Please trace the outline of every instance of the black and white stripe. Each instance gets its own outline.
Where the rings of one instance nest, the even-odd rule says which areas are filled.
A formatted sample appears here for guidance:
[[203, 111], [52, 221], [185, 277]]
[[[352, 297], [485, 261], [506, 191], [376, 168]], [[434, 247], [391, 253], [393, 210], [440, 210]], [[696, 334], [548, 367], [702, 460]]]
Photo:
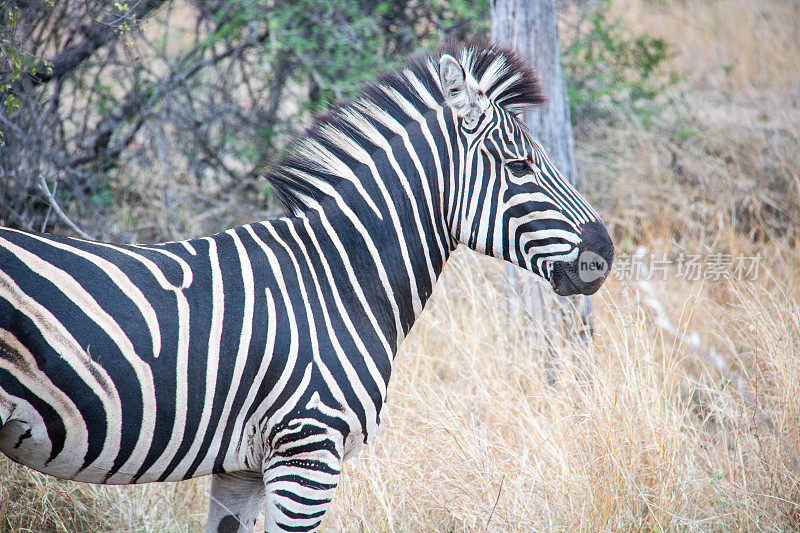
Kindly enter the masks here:
[[317, 528], [337, 486], [342, 461], [359, 451], [376, 432], [395, 352], [425, 304], [452, 250], [460, 243], [520, 265], [549, 279], [558, 292], [593, 292], [603, 282], [578, 280], [574, 266], [579, 254], [590, 249], [611, 261], [612, 245], [596, 213], [560, 175], [514, 114], [524, 106], [542, 103], [534, 75], [511, 52], [482, 42], [446, 46], [433, 57], [422, 57], [364, 89], [360, 98], [321, 118], [267, 176], [292, 212], [290, 217], [238, 227], [207, 238], [155, 245], [113, 245], [0, 228], [0, 449], [11, 458], [48, 474], [86, 482], [120, 484], [181, 480], [213, 473], [209, 531], [248, 531], [266, 501], [267, 531], [309, 531]]

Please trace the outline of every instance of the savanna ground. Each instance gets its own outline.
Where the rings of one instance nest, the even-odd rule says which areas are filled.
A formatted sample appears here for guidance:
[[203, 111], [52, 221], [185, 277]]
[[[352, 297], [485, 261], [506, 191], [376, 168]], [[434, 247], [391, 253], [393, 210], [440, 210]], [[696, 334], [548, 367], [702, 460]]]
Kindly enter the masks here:
[[[652, 114], [623, 113], [582, 123], [576, 130], [578, 165], [584, 191], [608, 224], [623, 263], [642, 245], [648, 250], [643, 261], [668, 259], [672, 266], [655, 271], [648, 285], [617, 271], [594, 298], [595, 335], [589, 346], [554, 339], [548, 348], [532, 343], [524, 315], [509, 320], [502, 263], [460, 250], [455, 254], [423, 315], [398, 353], [381, 430], [368, 450], [346, 464], [338, 494], [322, 526], [325, 531], [716, 530], [795, 530], [800, 528], [800, 362], [800, 232], [800, 4], [795, 1], [616, 0], [614, 9], [632, 30], [664, 38], [676, 53], [670, 64], [683, 78]], [[58, 481], [19, 468], [0, 459], [0, 528], [4, 531], [198, 531], [204, 526], [209, 479], [138, 487], [99, 487]], [[119, 225], [136, 209], [158, 223], [188, 226], [205, 215], [187, 208], [166, 210], [152, 183], [169, 183], [165, 176], [129, 176], [142, 202], [118, 209]], [[700, 255], [705, 270], [714, 256], [758, 258], [758, 272], [739, 279], [689, 279], [677, 269], [680, 256]]]

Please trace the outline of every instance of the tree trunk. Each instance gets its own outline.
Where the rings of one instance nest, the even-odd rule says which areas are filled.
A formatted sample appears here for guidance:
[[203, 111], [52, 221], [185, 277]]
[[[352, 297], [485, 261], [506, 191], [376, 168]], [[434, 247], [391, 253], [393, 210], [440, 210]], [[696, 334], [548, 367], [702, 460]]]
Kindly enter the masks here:
[[[579, 184], [575, 161], [573, 136], [566, 90], [560, 58], [555, 0], [492, 0], [491, 36], [496, 43], [510, 47], [520, 54], [525, 61], [534, 66], [540, 78], [548, 103], [542, 107], [525, 111], [524, 120], [554, 163], [569, 181], [577, 188]], [[545, 342], [551, 342], [555, 333], [560, 333], [567, 340], [581, 339], [586, 342], [591, 335], [591, 309], [589, 297], [558, 297], [547, 285], [537, 282], [530, 273], [509, 264], [506, 268], [507, 287], [514, 299], [520, 299], [517, 312], [521, 312], [524, 322], [533, 326], [529, 318], [537, 320], [543, 329], [531, 327], [531, 332]]]

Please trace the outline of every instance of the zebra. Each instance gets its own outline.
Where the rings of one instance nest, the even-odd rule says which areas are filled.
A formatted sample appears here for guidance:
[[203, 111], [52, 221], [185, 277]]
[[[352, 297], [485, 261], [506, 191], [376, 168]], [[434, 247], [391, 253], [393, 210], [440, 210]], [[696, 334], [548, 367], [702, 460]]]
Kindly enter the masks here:
[[[450, 254], [460, 244], [525, 268], [548, 281], [557, 294], [592, 294], [601, 286], [613, 261], [613, 244], [598, 214], [563, 177], [518, 117], [525, 108], [545, 103], [537, 76], [514, 52], [485, 41], [450, 42], [365, 86], [356, 98], [321, 117], [265, 175], [289, 210], [286, 217], [239, 226], [209, 237], [151, 245], [117, 245], [6, 228], [0, 230], [0, 450], [15, 461], [56, 477], [92, 483], [123, 484], [175, 481], [212, 475], [207, 532], [250, 531], [264, 508], [266, 531], [312, 531], [318, 528], [339, 483], [342, 462], [359, 452], [376, 433], [396, 350], [423, 309]], [[603, 267], [599, 273], [581, 267], [586, 256]]]

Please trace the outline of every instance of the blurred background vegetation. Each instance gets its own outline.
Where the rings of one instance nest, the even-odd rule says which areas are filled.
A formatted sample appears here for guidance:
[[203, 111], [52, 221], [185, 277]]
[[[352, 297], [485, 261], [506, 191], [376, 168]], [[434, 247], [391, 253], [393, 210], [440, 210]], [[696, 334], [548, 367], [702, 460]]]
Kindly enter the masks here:
[[[611, 229], [619, 259], [642, 247], [672, 266], [647, 285], [612, 276], [595, 298], [595, 339], [586, 347], [553, 339], [550, 347], [531, 346], [523, 325], [509, 322], [502, 264], [456, 251], [422, 316], [399, 352], [381, 432], [367, 450], [346, 464], [343, 483], [322, 528], [329, 531], [796, 530], [800, 524], [800, 158], [800, 0], [559, 0], [559, 32], [574, 126], [577, 166], [583, 191]], [[434, 0], [325, 2], [146, 0], [105, 4], [95, 0], [0, 2], [0, 224], [73, 235], [81, 233], [113, 241], [159, 241], [199, 236], [275, 214], [280, 209], [259, 171], [332, 100], [352, 97], [363, 82], [444, 38], [485, 34], [489, 26], [489, 0]], [[97, 487], [49, 479], [0, 459], [0, 531], [196, 531], [204, 526], [208, 479], [140, 487]], [[676, 260], [683, 255], [760, 258], [757, 279], [688, 279], [676, 275]]]
[[[311, 116], [333, 101], [354, 97], [360, 85], [419, 50], [430, 49], [444, 39], [487, 34], [489, 15], [489, 0], [344, 0], [340, 2], [235, 0], [216, 1], [146, 0], [108, 4], [102, 2], [35, 0], [3, 3], [0, 48], [2, 158], [0, 162], [0, 224], [34, 230], [85, 234], [117, 241], [151, 241], [193, 236], [274, 214], [279, 207], [260, 177], [263, 164], [275, 159], [284, 145], [308, 124]], [[610, 113], [608, 106], [626, 105], [639, 112], [675, 79], [675, 73], [662, 67], [669, 54], [665, 40], [628, 33], [610, 13], [611, 0], [561, 2], [572, 15], [564, 54], [574, 118], [579, 122]], [[154, 220], [133, 206], [155, 203], [167, 208], [162, 218]], [[174, 207], [184, 203], [192, 214]]]
[[[158, 0], [109, 3], [80, 0], [58, 2], [36, 0], [0, 4], [3, 16], [0, 73], [4, 112], [0, 116], [4, 144], [0, 166], [0, 224], [44, 231], [70, 230], [67, 219], [91, 235], [117, 240], [158, 240], [220, 229], [238, 220], [233, 212], [249, 212], [241, 221], [272, 215], [277, 207], [265, 185], [258, 181], [262, 163], [269, 160], [329, 102], [350, 97], [377, 72], [391, 68], [409, 54], [438, 43], [440, 39], [483, 32], [488, 22], [488, 3], [459, 0], [344, 0], [339, 2], [235, 0], [214, 1]], [[181, 220], [149, 220], [134, 213], [112, 225], [108, 214], [123, 206], [156, 199], [168, 207], [184, 201], [207, 212], [197, 227]], [[127, 178], [132, 175], [159, 176], [147, 183], [148, 199], [136, 198], [143, 192]], [[64, 217], [53, 212], [55, 202], [63, 209]]]

